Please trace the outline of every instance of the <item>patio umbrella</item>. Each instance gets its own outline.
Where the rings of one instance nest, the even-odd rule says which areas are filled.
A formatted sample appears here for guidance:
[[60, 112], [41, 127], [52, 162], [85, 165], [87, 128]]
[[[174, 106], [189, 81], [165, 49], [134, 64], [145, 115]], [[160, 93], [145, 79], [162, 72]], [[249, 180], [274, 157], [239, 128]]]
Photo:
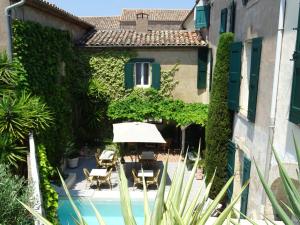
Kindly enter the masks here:
[[118, 143], [128, 142], [135, 143], [166, 143], [164, 139], [161, 135], [156, 126], [153, 124], [138, 122], [125, 122], [123, 123], [113, 124], [113, 131], [114, 135], [113, 142]]

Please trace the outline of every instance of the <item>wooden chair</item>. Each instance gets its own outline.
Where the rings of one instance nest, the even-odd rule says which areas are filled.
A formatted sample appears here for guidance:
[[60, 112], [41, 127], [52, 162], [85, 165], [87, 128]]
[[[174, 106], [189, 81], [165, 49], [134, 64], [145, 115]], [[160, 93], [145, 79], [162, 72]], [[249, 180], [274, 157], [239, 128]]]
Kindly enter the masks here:
[[112, 171], [112, 167], [108, 172], [106, 176], [104, 177], [99, 177], [98, 179], [99, 189], [101, 185], [102, 184], [107, 184], [111, 187], [109, 188], [112, 189], [111, 177]]
[[133, 180], [133, 187], [137, 187], [138, 185], [142, 185], [143, 187], [143, 182], [142, 178], [138, 177], [135, 169], [131, 169], [133, 170], [130, 172], [132, 172]]
[[148, 186], [153, 185], [157, 186], [155, 187], [158, 188], [159, 183], [158, 179], [159, 181], [160, 170], [161, 169], [159, 169], [154, 176], [155, 177], [151, 177], [146, 180], [146, 184], [148, 189]]
[[85, 176], [86, 180], [86, 188], [89, 183], [90, 185], [90, 187], [93, 183], [93, 181], [96, 181], [97, 183], [97, 177], [90, 176], [90, 173], [87, 168], [83, 168], [83, 172]]
[[99, 159], [100, 155], [100, 153], [95, 153], [95, 157], [96, 163], [97, 168], [101, 168], [101, 160]]

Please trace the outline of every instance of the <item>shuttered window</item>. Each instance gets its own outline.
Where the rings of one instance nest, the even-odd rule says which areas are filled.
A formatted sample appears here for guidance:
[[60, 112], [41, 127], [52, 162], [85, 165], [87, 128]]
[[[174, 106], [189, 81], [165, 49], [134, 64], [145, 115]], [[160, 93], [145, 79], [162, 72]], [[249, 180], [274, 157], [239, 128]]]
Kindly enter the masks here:
[[207, 28], [209, 27], [210, 15], [210, 6], [208, 5], [204, 6], [197, 6], [196, 9], [195, 27], [198, 30], [203, 28]]
[[235, 20], [236, 6], [234, 1], [233, 0], [230, 4], [229, 8], [230, 12], [229, 28], [229, 32], [230, 32], [234, 33], [235, 27]]
[[236, 42], [231, 44], [230, 53], [230, 66], [228, 90], [228, 107], [229, 109], [237, 112], [239, 109], [239, 101], [240, 91], [241, 71], [241, 62], [242, 48], [243, 46], [241, 42]]
[[198, 68], [197, 83], [197, 87], [198, 89], [202, 89], [206, 88], [207, 78], [207, 71], [208, 53], [208, 48], [200, 48], [198, 51]]
[[160, 89], [160, 85], [161, 73], [161, 68], [159, 63], [154, 63], [150, 64], [152, 65], [152, 84], [151, 86], [156, 89]]
[[229, 9], [225, 8], [221, 10], [220, 27], [220, 33], [223, 33], [227, 31], [227, 20], [228, 10]]
[[131, 89], [135, 86], [147, 88], [147, 87], [151, 87], [156, 89], [160, 89], [161, 69], [160, 64], [156, 62], [154, 62], [154, 59], [140, 58], [134, 58], [129, 61], [129, 62], [125, 64], [125, 89]]
[[134, 63], [129, 63], [125, 64], [125, 89], [132, 89], [134, 86]]
[[299, 13], [298, 20], [297, 39], [295, 52], [293, 57], [294, 59], [294, 71], [293, 76], [292, 91], [291, 96], [290, 111], [289, 120], [294, 123], [296, 124], [300, 124], [300, 15]]
[[[227, 163], [227, 173], [228, 179], [232, 177], [234, 175], [235, 163], [235, 158], [236, 146], [234, 142], [229, 141], [228, 146]], [[233, 182], [227, 190], [227, 199], [229, 203], [232, 197], [233, 191]]]
[[258, 90], [259, 78], [260, 66], [261, 56], [262, 42], [262, 38], [256, 38], [252, 40], [251, 59], [250, 75], [249, 88], [248, 109], [248, 114], [247, 116], [250, 122], [255, 122], [256, 112], [257, 98]]
[[[243, 185], [250, 179], [251, 165], [251, 161], [247, 158], [244, 155], [243, 164], [243, 168], [242, 185]], [[248, 186], [243, 192], [241, 196], [241, 206], [240, 211], [245, 215], [247, 215], [248, 196], [249, 194], [249, 184]]]

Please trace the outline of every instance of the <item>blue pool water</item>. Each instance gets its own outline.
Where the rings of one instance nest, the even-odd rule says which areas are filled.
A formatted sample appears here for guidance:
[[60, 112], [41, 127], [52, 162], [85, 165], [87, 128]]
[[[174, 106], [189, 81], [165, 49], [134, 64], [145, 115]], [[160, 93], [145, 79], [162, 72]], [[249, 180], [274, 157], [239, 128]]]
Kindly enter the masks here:
[[[105, 221], [107, 225], [125, 225], [123, 219], [121, 210], [121, 206], [119, 201], [93, 201], [92, 202], [98, 210]], [[59, 202], [58, 214], [61, 225], [75, 225], [73, 219], [76, 215], [72, 208], [70, 202], [66, 199], [60, 199]], [[74, 201], [88, 225], [98, 225], [98, 223], [93, 210], [88, 200], [80, 199], [75, 199]], [[141, 201], [132, 201], [132, 206], [135, 219], [138, 225], [144, 225], [144, 203]]]

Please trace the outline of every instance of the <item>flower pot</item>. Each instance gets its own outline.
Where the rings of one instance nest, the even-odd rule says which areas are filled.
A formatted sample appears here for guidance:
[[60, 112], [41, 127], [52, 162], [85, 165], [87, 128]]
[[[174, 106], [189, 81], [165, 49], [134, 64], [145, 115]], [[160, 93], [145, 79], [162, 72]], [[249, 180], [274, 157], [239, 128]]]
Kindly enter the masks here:
[[66, 161], [68, 161], [68, 167], [70, 168], [74, 168], [78, 167], [79, 159], [79, 157], [74, 158], [70, 159], [70, 158]]

